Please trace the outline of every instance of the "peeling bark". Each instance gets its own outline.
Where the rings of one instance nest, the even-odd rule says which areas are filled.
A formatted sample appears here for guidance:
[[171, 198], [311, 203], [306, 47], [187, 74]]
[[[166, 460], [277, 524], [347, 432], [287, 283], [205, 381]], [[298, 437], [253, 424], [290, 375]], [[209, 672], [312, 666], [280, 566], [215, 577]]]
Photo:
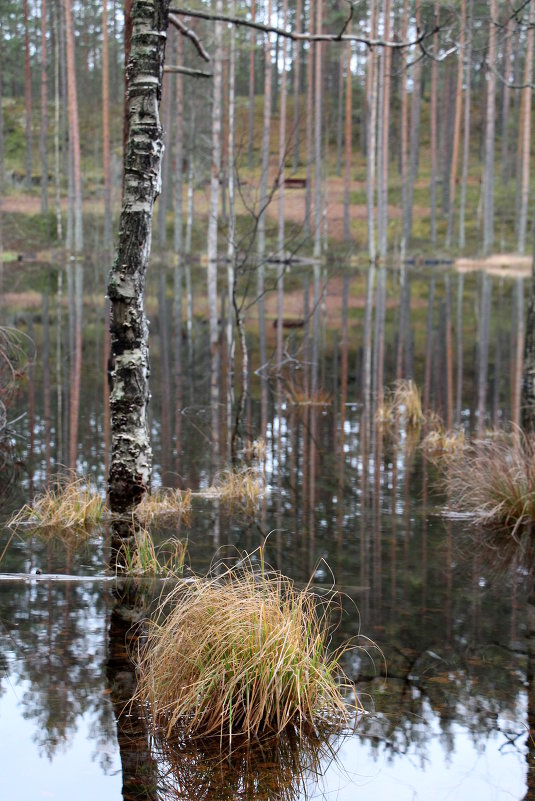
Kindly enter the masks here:
[[143, 304], [145, 278], [151, 244], [153, 206], [161, 185], [162, 130], [159, 114], [169, 0], [135, 0], [132, 9], [132, 34], [128, 76], [128, 103], [129, 133], [124, 162], [124, 187], [117, 256], [109, 277], [108, 292], [111, 303], [110, 331], [113, 366], [110, 402], [111, 411], [112, 451], [109, 478], [109, 499], [112, 512], [127, 512], [134, 508], [148, 489], [151, 477], [152, 455], [147, 420], [149, 389], [148, 327]]

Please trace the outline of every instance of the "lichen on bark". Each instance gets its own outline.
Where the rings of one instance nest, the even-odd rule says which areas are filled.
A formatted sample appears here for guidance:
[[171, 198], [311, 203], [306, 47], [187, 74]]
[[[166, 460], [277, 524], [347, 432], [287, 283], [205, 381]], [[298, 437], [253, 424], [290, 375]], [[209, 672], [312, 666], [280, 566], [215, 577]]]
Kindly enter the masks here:
[[128, 109], [129, 131], [124, 161], [124, 187], [116, 259], [109, 276], [110, 322], [112, 365], [110, 403], [112, 440], [109, 479], [109, 499], [112, 512], [122, 513], [132, 511], [148, 489], [151, 477], [152, 455], [147, 419], [149, 396], [149, 374], [148, 324], [144, 310], [145, 279], [151, 245], [153, 205], [160, 191], [163, 142], [159, 111], [168, 19], [169, 0], [135, 0], [132, 7], [133, 26], [128, 73]]

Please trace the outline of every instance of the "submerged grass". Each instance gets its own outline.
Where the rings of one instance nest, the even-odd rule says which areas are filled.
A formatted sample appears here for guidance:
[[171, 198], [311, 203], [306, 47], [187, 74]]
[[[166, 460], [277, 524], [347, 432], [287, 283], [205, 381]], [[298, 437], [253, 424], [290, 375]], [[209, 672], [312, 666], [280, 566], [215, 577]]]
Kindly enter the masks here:
[[532, 532], [535, 521], [535, 437], [525, 435], [519, 431], [514, 431], [512, 435], [500, 434], [491, 439], [478, 440], [465, 447], [458, 456], [447, 464], [445, 481], [449, 499], [449, 506], [453, 511], [469, 514], [480, 527], [505, 531], [515, 536], [522, 530]]
[[290, 579], [265, 569], [262, 558], [258, 568], [246, 554], [236, 568], [226, 567], [220, 575], [210, 575], [176, 587], [165, 601], [165, 609], [172, 608], [163, 623], [153, 621], [149, 626], [146, 649], [139, 659], [139, 680], [138, 697], [148, 708], [155, 724], [166, 738], [217, 737], [229, 743], [235, 737], [255, 738], [261, 735], [280, 734], [292, 726], [302, 731], [346, 725], [355, 714], [356, 701], [351, 708], [344, 699], [344, 693], [354, 690], [339, 664], [344, 648], [329, 654], [330, 602], [321, 602], [307, 590], [297, 591]]
[[58, 476], [52, 485], [36, 496], [32, 503], [26, 505], [12, 517], [8, 524], [12, 529], [24, 529], [50, 536], [58, 535], [69, 538], [87, 534], [104, 520], [105, 512], [105, 502], [88, 477], [78, 477], [70, 472], [68, 476]]

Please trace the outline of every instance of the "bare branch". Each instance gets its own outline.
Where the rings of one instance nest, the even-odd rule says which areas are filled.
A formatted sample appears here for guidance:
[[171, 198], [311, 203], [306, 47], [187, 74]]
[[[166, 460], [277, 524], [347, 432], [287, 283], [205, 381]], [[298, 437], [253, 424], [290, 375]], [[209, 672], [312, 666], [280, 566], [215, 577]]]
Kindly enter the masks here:
[[191, 40], [198, 52], [201, 58], [207, 62], [211, 61], [210, 56], [204, 48], [196, 33], [185, 25], [177, 16], [172, 13], [169, 13], [169, 22], [183, 35]]
[[170, 10], [174, 15], [186, 16], [213, 21], [219, 21], [255, 29], [265, 33], [272, 33], [279, 36], [288, 38], [293, 41], [322, 42], [343, 42], [347, 41], [360, 43], [370, 47], [379, 47], [397, 49], [402, 49], [414, 46], [438, 32], [439, 26], [435, 26], [429, 30], [418, 31], [415, 39], [408, 42], [386, 41], [382, 39], [372, 39], [352, 34], [316, 34], [298, 33], [236, 17], [191, 9], [174, 8]]
[[517, 84], [509, 81], [494, 67], [486, 60], [486, 66], [500, 81], [503, 85], [508, 87], [514, 89], [522, 90], [528, 88], [535, 88], [535, 84], [530, 82], [521, 84]]
[[180, 66], [164, 65], [164, 73], [177, 73], [186, 75], [191, 77], [206, 78], [211, 78], [213, 77], [212, 73]]

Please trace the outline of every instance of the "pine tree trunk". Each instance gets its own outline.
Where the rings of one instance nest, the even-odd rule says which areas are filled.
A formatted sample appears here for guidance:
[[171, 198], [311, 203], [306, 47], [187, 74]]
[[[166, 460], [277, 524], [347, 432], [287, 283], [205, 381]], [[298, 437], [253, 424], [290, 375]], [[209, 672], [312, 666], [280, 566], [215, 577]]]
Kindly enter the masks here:
[[[183, 248], [183, 187], [184, 135], [184, 83], [182, 74], [176, 73], [176, 90], [175, 97], [176, 101], [175, 116], [175, 187], [174, 222], [174, 249], [179, 264], [182, 260]], [[179, 33], [177, 41], [177, 51], [176, 64], [180, 67], [183, 63], [184, 42], [182, 34]]]
[[[392, 52], [390, 48], [384, 48], [382, 62], [383, 68], [381, 77], [383, 98], [382, 127], [382, 136], [380, 145], [381, 177], [378, 188], [378, 250], [380, 258], [386, 258], [388, 243], [388, 181], [389, 147], [390, 109], [390, 90], [391, 82], [390, 77]], [[391, 0], [385, 0], [384, 23], [384, 37], [388, 42], [391, 37]]]
[[501, 180], [504, 185], [508, 182], [510, 169], [509, 166], [509, 138], [510, 99], [511, 93], [510, 85], [512, 77], [512, 58], [511, 60], [513, 37], [513, 19], [508, 19], [506, 24], [505, 33], [504, 68], [503, 67], [504, 84], [502, 88], [502, 121], [501, 125], [502, 145], [502, 151]]
[[[296, 172], [298, 168], [300, 155], [299, 101], [301, 76], [301, 43], [296, 41], [294, 47], [294, 84], [293, 88], [294, 92], [293, 134], [293, 171]], [[302, 8], [303, 0], [297, 0], [296, 13], [296, 33], [301, 33], [302, 29]]]
[[[313, 254], [317, 259], [321, 254], [321, 226], [323, 209], [322, 204], [322, 160], [321, 156], [322, 110], [322, 61], [323, 45], [316, 41], [314, 54], [315, 60], [315, 87], [314, 110], [314, 184], [315, 188], [314, 199], [314, 241]], [[322, 31], [322, 10], [323, 0], [316, 0], [316, 35], [320, 35]]]
[[[4, 133], [3, 110], [3, 104], [2, 106], [4, 92], [3, 79], [3, 72], [0, 70], [0, 194], [5, 195], [5, 156]], [[0, 63], [2, 63], [2, 48], [4, 32], [3, 31], [2, 21], [0, 18]]]
[[54, 43], [54, 162], [55, 184], [55, 198], [56, 232], [58, 241], [62, 240], [61, 184], [60, 161], [60, 34], [61, 30], [60, 21], [60, 14], [58, 6], [54, 4], [53, 7], [54, 28], [55, 32]]
[[83, 248], [82, 205], [81, 162], [79, 124], [76, 82], [74, 44], [74, 32], [72, 15], [71, 0], [64, 0], [66, 25], [67, 77], [69, 124], [70, 139], [72, 143], [72, 158], [74, 205], [74, 249], [76, 253], [81, 253]]
[[[377, 51], [373, 47], [368, 54], [366, 82], [367, 114], [366, 181], [366, 192], [368, 239], [368, 251], [370, 260], [373, 264], [376, 259], [375, 226], [375, 182], [376, 160], [376, 133], [377, 111]], [[370, 25], [371, 37], [375, 39], [377, 32], [377, 0], [371, 0], [370, 5]]]
[[47, 69], [47, 42], [46, 19], [46, 0], [41, 0], [41, 120], [40, 143], [41, 169], [41, 213], [45, 215], [48, 211], [48, 158], [47, 151], [48, 129], [48, 112], [47, 108], [48, 98]]
[[[257, 300], [259, 332], [260, 363], [263, 368], [267, 358], [264, 308], [265, 236], [269, 157], [272, 98], [271, 92], [272, 76], [271, 44], [269, 34], [266, 34], [265, 51], [264, 106], [261, 160], [261, 169], [259, 203], [259, 211], [257, 233]], [[271, 20], [272, 2], [268, 0], [267, 11], [267, 19]], [[262, 415], [262, 427], [264, 423], [265, 412], [263, 408]]]
[[496, 66], [497, 36], [498, 4], [497, 0], [490, 0], [489, 44], [487, 60], [488, 65], [487, 76], [487, 88], [485, 150], [483, 189], [483, 250], [486, 255], [491, 251], [494, 243], [494, 151], [496, 78], [493, 70]]
[[109, 79], [108, 25], [108, 17], [107, 8], [108, 0], [103, 0], [102, 27], [102, 111], [103, 133], [103, 161], [104, 183], [104, 248], [106, 252], [111, 249], [112, 238], [111, 180], [110, 159], [110, 128]]
[[[413, 202], [414, 184], [417, 176], [418, 168], [421, 101], [421, 74], [422, 66], [420, 60], [416, 60], [413, 69], [413, 82], [410, 125], [410, 152], [408, 170], [408, 175], [403, 222], [403, 229], [402, 240], [404, 245], [402, 249], [404, 254], [410, 242], [413, 222]], [[416, 21], [419, 28], [420, 22], [420, 1], [416, 1]]]
[[[221, 160], [222, 84], [222, 22], [215, 22], [215, 29], [214, 71], [212, 109], [212, 141], [210, 191], [210, 202], [208, 228], [207, 253], [208, 265], [208, 296], [210, 327], [210, 348], [212, 360], [217, 358], [218, 334], [218, 311], [217, 268], [218, 222]], [[223, 7], [222, 0], [217, 0], [216, 13], [221, 14]], [[218, 370], [212, 370], [213, 376]]]
[[117, 254], [109, 279], [108, 293], [111, 303], [111, 346], [113, 363], [111, 404], [112, 453], [109, 480], [109, 499], [112, 512], [128, 512], [136, 506], [150, 486], [152, 456], [148, 429], [147, 408], [149, 396], [148, 328], [143, 305], [143, 294], [151, 242], [153, 206], [160, 188], [161, 157], [163, 145], [158, 106], [161, 94], [169, 0], [137, 0], [132, 8], [133, 25], [129, 71], [128, 114], [130, 125], [124, 168], [124, 188]]
[[[431, 155], [430, 202], [430, 229], [431, 241], [434, 246], [437, 242], [437, 90], [437, 63], [434, 59], [431, 66], [430, 114], [430, 145]], [[440, 3], [436, 0], [435, 5], [435, 20], [438, 27], [440, 24]], [[438, 33], [433, 34], [433, 49], [435, 53], [438, 45]]]
[[[227, 262], [227, 282], [228, 316], [226, 337], [228, 365], [227, 418], [228, 427], [230, 431], [230, 418], [234, 397], [234, 328], [233, 324], [236, 247], [235, 179], [236, 175], [235, 150], [235, 113], [236, 91], [236, 33], [235, 26], [231, 25], [230, 29], [228, 107], [228, 176], [229, 216]], [[235, 15], [235, 0], [232, 0], [231, 15]]]
[[[251, 171], [253, 167], [254, 122], [255, 84], [255, 62], [256, 40], [254, 29], [251, 29], [250, 34], [249, 65], [249, 120], [248, 143], [248, 167]], [[255, 0], [251, 1], [251, 21], [255, 23]]]
[[461, 17], [460, 34], [458, 56], [458, 66], [455, 105], [455, 116], [452, 154], [449, 185], [448, 218], [446, 240], [446, 247], [450, 248], [452, 243], [455, 205], [455, 191], [457, 179], [458, 159], [461, 125], [462, 103], [463, 67], [465, 26], [466, 10], [466, 0], [462, 0], [461, 5]]
[[521, 188], [520, 214], [518, 232], [518, 251], [523, 254], [525, 250], [528, 209], [530, 175], [529, 171], [531, 142], [531, 97], [532, 93], [531, 84], [533, 73], [533, 45], [535, 14], [535, 0], [530, 0], [528, 29], [526, 36], [526, 49], [523, 88], [524, 98], [523, 115], [521, 120], [522, 132]]
[[521, 403], [521, 420], [523, 428], [530, 433], [535, 432], [535, 236], [533, 242], [531, 278], [525, 332]]
[[25, 186], [27, 190], [31, 190], [32, 174], [32, 136], [31, 113], [31, 80], [30, 57], [29, 27], [28, 6], [28, 0], [24, 0], [24, 25], [25, 59], [25, 124], [26, 146], [26, 163]]
[[[407, 243], [405, 239], [406, 221], [406, 217], [408, 204], [408, 182], [409, 178], [408, 163], [408, 103], [407, 82], [408, 58], [407, 51], [404, 50], [402, 56], [403, 62], [403, 66], [401, 78], [401, 108], [400, 112], [401, 116], [400, 156], [402, 191], [402, 199], [401, 203], [402, 209], [401, 257], [402, 261], [405, 258]], [[406, 42], [408, 27], [408, 0], [404, 0], [402, 19], [402, 39]]]
[[[309, 46], [307, 54], [307, 72], [306, 79], [307, 83], [306, 106], [306, 112], [305, 116], [306, 124], [306, 140], [305, 144], [306, 152], [306, 174], [305, 207], [304, 234], [307, 239], [311, 234], [312, 210], [312, 171], [313, 149], [313, 91], [314, 87], [313, 80], [314, 69], [313, 52], [313, 46]], [[308, 24], [309, 34], [314, 34], [314, 20], [312, 7], [310, 7]]]
[[[282, 261], [284, 254], [285, 228], [285, 180], [286, 146], [287, 84], [286, 68], [287, 64], [287, 40], [283, 37], [282, 48], [282, 65], [281, 86], [279, 132], [279, 190], [278, 195], [279, 207], [278, 244], [279, 257]], [[283, 0], [283, 13], [282, 26], [286, 29], [288, 12], [288, 0]], [[282, 282], [282, 273], [280, 279]]]
[[[344, 240], [347, 245], [351, 240], [351, 217], [350, 213], [351, 175], [352, 149], [352, 87], [351, 64], [352, 50], [351, 43], [347, 43], [346, 76], [345, 137], [345, 159], [344, 182]], [[348, 25], [348, 33], [351, 31]]]
[[[466, 64], [466, 74], [465, 81], [466, 85], [464, 114], [463, 147], [463, 158], [461, 184], [459, 216], [459, 249], [463, 252], [465, 245], [465, 217], [467, 188], [468, 168], [470, 152], [470, 124], [471, 102], [471, 69], [472, 47], [471, 36], [469, 36], [467, 44], [465, 66]], [[472, 20], [473, 0], [469, 0], [468, 7], [467, 24], [468, 30], [471, 30]]]

